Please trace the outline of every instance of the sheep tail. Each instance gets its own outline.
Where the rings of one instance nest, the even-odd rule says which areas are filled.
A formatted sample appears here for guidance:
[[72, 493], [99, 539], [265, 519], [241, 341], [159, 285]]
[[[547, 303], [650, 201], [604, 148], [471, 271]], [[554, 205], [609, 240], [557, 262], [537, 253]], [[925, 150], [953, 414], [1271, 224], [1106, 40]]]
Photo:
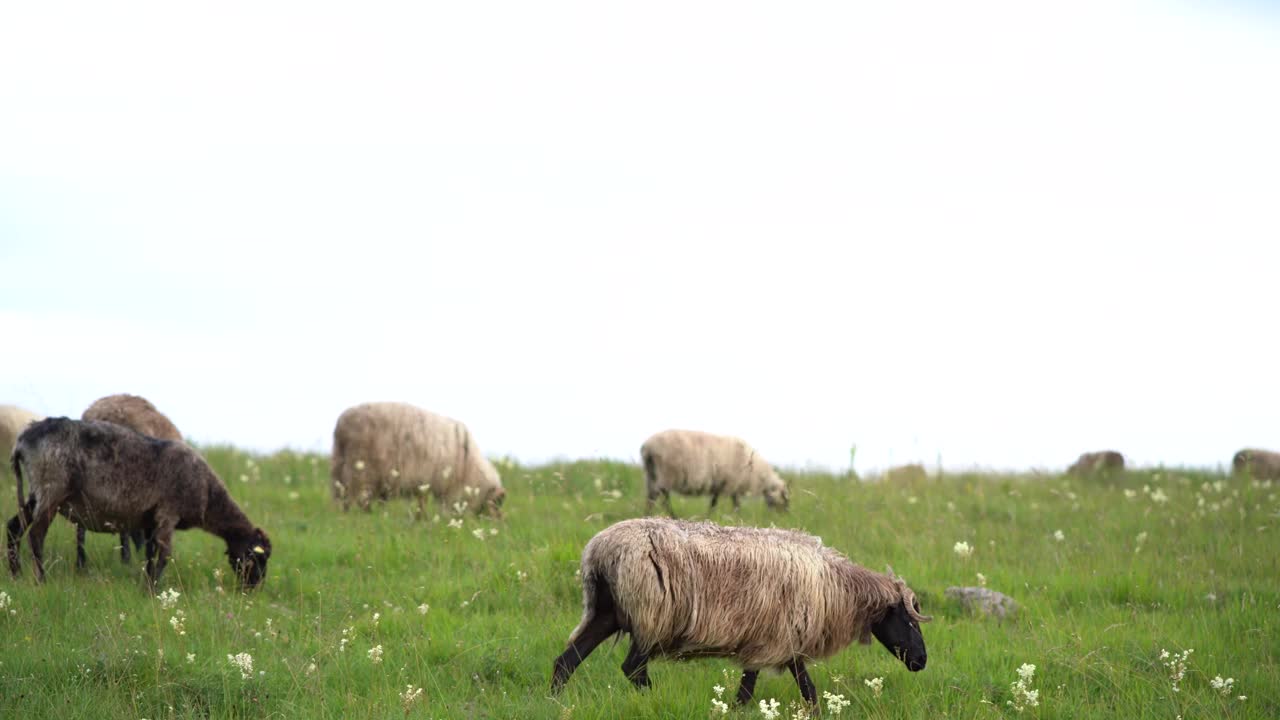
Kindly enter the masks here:
[[14, 449], [11, 459], [11, 465], [16, 479], [17, 497], [17, 502], [20, 516], [25, 502], [24, 494], [23, 477], [21, 469], [22, 463], [22, 446], [20, 445]]

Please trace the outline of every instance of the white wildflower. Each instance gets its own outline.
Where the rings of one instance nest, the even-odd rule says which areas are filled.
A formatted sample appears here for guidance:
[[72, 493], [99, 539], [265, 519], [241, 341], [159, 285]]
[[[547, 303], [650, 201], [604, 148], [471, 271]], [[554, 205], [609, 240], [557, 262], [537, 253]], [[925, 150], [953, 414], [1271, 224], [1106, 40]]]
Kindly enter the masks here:
[[727, 715], [729, 711], [729, 707], [728, 704], [719, 699], [712, 698], [711, 703], [713, 707], [713, 711], [722, 715]]
[[473, 536], [478, 540], [484, 541], [486, 535], [484, 528], [477, 528], [472, 531]]
[[979, 586], [985, 587], [987, 583], [987, 578], [984, 574], [979, 572], [976, 575]]
[[765, 720], [773, 720], [781, 716], [779, 709], [780, 704], [776, 699], [770, 698], [769, 700], [759, 700], [759, 709]]
[[1125, 489], [1124, 494], [1127, 499], [1133, 499], [1137, 496], [1137, 491], [1130, 489]]
[[194, 653], [186, 653], [186, 663], [191, 664], [195, 662], [196, 656]]
[[489, 528], [488, 532], [490, 536], [495, 536], [499, 533], [498, 532], [497, 528]]
[[1219, 692], [1222, 696], [1228, 696], [1232, 694], [1232, 687], [1234, 683], [1234, 678], [1227, 678], [1225, 679], [1220, 676], [1215, 676], [1211, 681], [1211, 687]]
[[228, 661], [240, 671], [242, 680], [248, 680], [253, 678], [253, 659], [251, 655], [247, 653], [240, 653], [233, 656], [229, 654], [227, 656]]
[[369, 649], [367, 653], [369, 660], [374, 664], [378, 664], [382, 662], [383, 649], [382, 645], [380, 644]]
[[850, 701], [846, 700], [843, 695], [837, 695], [825, 690], [823, 696], [826, 702], [827, 709], [834, 715], [838, 715], [842, 712], [843, 708], [851, 704]]
[[317, 668], [316, 664], [313, 662], [306, 667], [305, 674], [309, 675], [315, 672]]
[[883, 677], [876, 677], [874, 678], [864, 680], [864, 684], [871, 689], [875, 698], [879, 698], [881, 695], [883, 687]]
[[1158, 503], [1163, 503], [1168, 502], [1169, 498], [1161, 489], [1157, 489], [1151, 493], [1150, 497], [1153, 502]]
[[186, 636], [184, 621], [185, 623], [185, 615], [183, 610], [178, 609], [170, 619], [170, 624], [173, 629], [179, 636]]
[[713, 686], [713, 691], [716, 697], [719, 698], [723, 696], [723, 692], [725, 691], [725, 687], [720, 685]]
[[426, 615], [430, 608], [429, 604], [423, 603], [418, 606], [417, 609], [418, 613], [422, 615]]
[[452, 507], [456, 515], [462, 515], [467, 511], [468, 507], [467, 503], [463, 501], [458, 501], [453, 503]]
[[958, 541], [953, 545], [953, 550], [958, 557], [965, 558], [971, 556], [974, 548], [964, 541]]
[[1036, 668], [1033, 664], [1024, 663], [1016, 671], [1019, 677], [1017, 681], [1011, 684], [1011, 700], [1006, 701], [1006, 705], [1011, 707], [1017, 712], [1021, 713], [1024, 709], [1037, 707], [1039, 703], [1038, 699], [1039, 691], [1030, 688]]
[[156, 596], [161, 605], [162, 609], [168, 610], [176, 606], [180, 595], [181, 594], [172, 588], [170, 588]]
[[354, 465], [357, 471], [361, 471], [365, 468], [365, 464], [363, 460], [357, 460]]
[[448, 523], [448, 527], [459, 530], [463, 528], [463, 520], [460, 518], [453, 518]]
[[1056, 541], [1061, 542], [1065, 541], [1065, 535], [1062, 530], [1058, 529], [1053, 533], [1053, 537]]
[[1172, 688], [1175, 693], [1180, 691], [1180, 684], [1184, 677], [1186, 672], [1189, 656], [1195, 651], [1192, 649], [1187, 649], [1180, 654], [1176, 653], [1170, 653], [1166, 650], [1162, 649], [1159, 658], [1169, 670], [1172, 684]]
[[421, 697], [423, 690], [421, 687], [416, 687], [411, 684], [408, 684], [405, 691], [399, 693], [406, 715], [411, 705]]
[[0, 611], [4, 610], [9, 609], [12, 603], [11, 597], [5, 591], [0, 591]]

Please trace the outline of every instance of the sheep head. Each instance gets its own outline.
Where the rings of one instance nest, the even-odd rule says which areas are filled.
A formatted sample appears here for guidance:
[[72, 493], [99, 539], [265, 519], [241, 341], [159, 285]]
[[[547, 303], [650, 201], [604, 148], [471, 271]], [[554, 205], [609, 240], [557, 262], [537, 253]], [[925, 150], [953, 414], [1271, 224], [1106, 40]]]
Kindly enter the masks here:
[[260, 528], [255, 528], [252, 533], [232, 541], [228, 541], [227, 555], [232, 569], [245, 589], [252, 589], [259, 585], [265, 577], [272, 548], [267, 534]]
[[927, 654], [920, 624], [931, 621], [932, 617], [921, 614], [919, 603], [914, 594], [900, 578], [894, 578], [894, 583], [897, 591], [894, 595], [895, 602], [887, 608], [883, 617], [871, 625], [871, 632], [893, 655], [901, 660], [911, 672], [915, 672], [924, 669], [927, 661]]

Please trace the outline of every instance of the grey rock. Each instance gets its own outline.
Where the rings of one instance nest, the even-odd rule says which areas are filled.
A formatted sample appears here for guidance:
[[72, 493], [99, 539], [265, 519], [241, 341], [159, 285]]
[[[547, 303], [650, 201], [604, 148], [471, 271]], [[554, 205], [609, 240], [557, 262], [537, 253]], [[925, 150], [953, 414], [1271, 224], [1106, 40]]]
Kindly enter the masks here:
[[983, 587], [950, 587], [945, 590], [945, 597], [958, 601], [966, 610], [1002, 619], [1017, 612], [1018, 606], [1013, 599], [999, 592]]

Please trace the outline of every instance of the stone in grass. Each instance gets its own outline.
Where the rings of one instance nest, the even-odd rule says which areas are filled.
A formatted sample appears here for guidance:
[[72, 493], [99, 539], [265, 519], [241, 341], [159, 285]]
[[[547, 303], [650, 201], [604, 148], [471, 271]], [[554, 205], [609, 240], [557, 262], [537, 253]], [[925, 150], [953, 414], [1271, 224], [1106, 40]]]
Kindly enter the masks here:
[[959, 602], [966, 610], [980, 614], [996, 617], [1002, 619], [1016, 612], [1018, 605], [1013, 599], [999, 592], [983, 587], [950, 587], [945, 590], [945, 596]]

